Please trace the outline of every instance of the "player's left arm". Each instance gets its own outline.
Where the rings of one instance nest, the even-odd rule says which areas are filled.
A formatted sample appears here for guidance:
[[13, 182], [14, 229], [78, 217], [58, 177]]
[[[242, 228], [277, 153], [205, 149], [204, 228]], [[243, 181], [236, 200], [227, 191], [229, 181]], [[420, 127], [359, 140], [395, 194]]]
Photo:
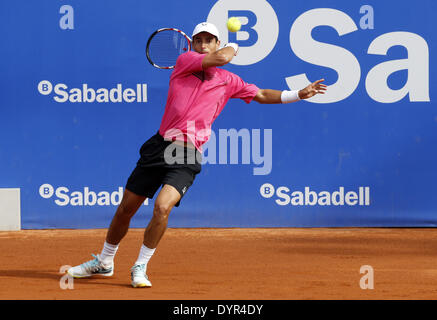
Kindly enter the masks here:
[[312, 83], [303, 89], [296, 91], [282, 91], [270, 89], [260, 89], [257, 93], [253, 100], [263, 104], [275, 104], [293, 102], [303, 99], [307, 99], [317, 94], [324, 94], [328, 87], [322, 83], [324, 80], [323, 78]]

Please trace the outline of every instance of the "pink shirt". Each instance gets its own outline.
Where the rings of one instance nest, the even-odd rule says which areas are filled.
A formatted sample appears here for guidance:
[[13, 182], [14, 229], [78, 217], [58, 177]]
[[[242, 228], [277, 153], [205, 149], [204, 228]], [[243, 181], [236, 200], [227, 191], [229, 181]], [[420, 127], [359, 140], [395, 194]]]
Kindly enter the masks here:
[[227, 102], [231, 98], [239, 98], [243, 100], [247, 103], [250, 103], [260, 89], [256, 86], [245, 82], [238, 76], [226, 70], [220, 69], [215, 67], [211, 67], [205, 70], [202, 69], [202, 61], [205, 55], [190, 51], [179, 56], [174, 69], [171, 75], [167, 101], [159, 132], [165, 139], [187, 141], [187, 137], [200, 152], [203, 151], [201, 147], [210, 137], [212, 124], [223, 109]]

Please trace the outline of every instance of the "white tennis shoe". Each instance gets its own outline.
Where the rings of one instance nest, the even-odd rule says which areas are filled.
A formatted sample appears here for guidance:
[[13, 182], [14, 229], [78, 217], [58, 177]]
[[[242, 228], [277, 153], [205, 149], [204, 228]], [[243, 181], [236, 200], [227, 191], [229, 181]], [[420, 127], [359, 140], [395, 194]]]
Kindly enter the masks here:
[[113, 275], [114, 269], [114, 263], [112, 262], [110, 266], [105, 266], [101, 261], [99, 255], [91, 255], [95, 258], [80, 265], [68, 269], [67, 273], [71, 276], [75, 278], [81, 278], [90, 277], [96, 275], [108, 277]]
[[136, 288], [151, 287], [152, 285], [147, 276], [145, 270], [146, 272], [146, 264], [135, 264], [131, 269], [131, 283], [134, 288]]

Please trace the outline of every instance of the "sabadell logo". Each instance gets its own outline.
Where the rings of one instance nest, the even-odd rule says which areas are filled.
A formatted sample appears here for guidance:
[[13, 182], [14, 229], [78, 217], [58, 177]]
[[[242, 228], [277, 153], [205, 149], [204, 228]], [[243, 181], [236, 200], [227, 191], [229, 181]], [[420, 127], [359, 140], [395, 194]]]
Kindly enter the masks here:
[[123, 85], [119, 83], [113, 88], [108, 89], [106, 88], [99, 88], [95, 89], [89, 86], [85, 83], [79, 88], [69, 88], [65, 83], [60, 83], [53, 85], [49, 80], [43, 80], [38, 83], [38, 90], [41, 95], [49, 95], [54, 93], [53, 100], [59, 103], [63, 103], [67, 102], [74, 103], [122, 103], [122, 102], [131, 103], [135, 102], [140, 103], [147, 103], [147, 84], [136, 84], [135, 88], [123, 88]]
[[[85, 186], [82, 190], [71, 191], [68, 187], [62, 186], [55, 188], [50, 184], [46, 183], [41, 185], [39, 189], [39, 195], [45, 199], [55, 198], [54, 203], [59, 206], [69, 206], [67, 205], [76, 206], [116, 206], [120, 204], [123, 196], [123, 187], [118, 187], [118, 189], [113, 191], [92, 191], [89, 187]], [[148, 205], [148, 199], [146, 199], [143, 205]]]

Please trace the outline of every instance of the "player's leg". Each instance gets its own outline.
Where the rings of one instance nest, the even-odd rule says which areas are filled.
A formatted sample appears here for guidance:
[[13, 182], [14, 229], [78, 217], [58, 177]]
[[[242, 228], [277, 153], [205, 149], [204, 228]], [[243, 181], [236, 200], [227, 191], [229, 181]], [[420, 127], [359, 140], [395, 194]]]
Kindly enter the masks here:
[[176, 166], [167, 170], [162, 181], [163, 187], [155, 202], [153, 216], [145, 231], [143, 242], [138, 258], [135, 265], [144, 265], [144, 271], [146, 270], [148, 262], [152, 256], [166, 229], [170, 212], [174, 206], [179, 206], [182, 199], [190, 187], [193, 183], [196, 176], [201, 170], [200, 157], [196, 156], [196, 150], [183, 147], [179, 147], [183, 149], [179, 154], [184, 154], [185, 166]]
[[131, 271], [132, 285], [134, 287], [151, 287], [151, 284], [146, 275], [147, 265], [163, 235], [167, 228], [169, 215], [172, 209], [181, 199], [181, 195], [177, 189], [171, 185], [165, 184], [158, 195], [154, 205], [153, 215], [144, 233], [143, 245], [141, 247], [139, 255]]
[[67, 271], [73, 277], [78, 278], [89, 277], [95, 275], [108, 276], [112, 276], [114, 271], [114, 257], [117, 251], [119, 243], [126, 234], [128, 230], [131, 219], [145, 200], [146, 196], [140, 196], [126, 189], [125, 189], [122, 200], [116, 211], [108, 230], [106, 240], [100, 255], [93, 255], [94, 259], [77, 266], [71, 268]]
[[106, 235], [106, 240], [99, 258], [104, 265], [113, 265], [114, 258], [120, 242], [124, 238], [128, 231], [131, 219], [135, 214], [146, 198], [145, 196], [138, 195], [126, 188], [124, 192], [122, 200], [116, 211]]
[[[161, 182], [163, 186], [155, 202], [153, 214], [152, 218], [145, 231], [143, 241], [138, 258], [131, 270], [132, 287], [150, 287], [151, 284], [146, 275], [147, 265], [163, 235], [167, 227], [169, 215], [174, 206], [179, 206], [181, 200], [184, 195], [192, 184], [196, 176], [201, 170], [201, 159], [195, 148], [178, 145], [172, 143], [171, 146], [174, 149], [176, 158], [183, 155], [182, 159], [178, 158], [174, 167], [167, 165], [163, 166], [164, 173]], [[165, 152], [170, 145], [165, 141], [163, 152], [165, 157]]]
[[135, 168], [132, 172], [128, 179], [121, 203], [118, 207], [107, 232], [106, 239], [101, 254], [96, 256], [94, 254], [95, 259], [69, 269], [68, 273], [76, 277], [87, 277], [95, 274], [99, 274], [109, 276], [113, 274], [114, 265], [113, 260], [118, 248], [119, 243], [127, 233], [131, 219], [146, 198], [152, 198], [161, 185], [165, 170], [153, 165], [156, 161], [158, 164], [161, 160], [160, 155], [163, 152], [162, 137], [157, 134], [148, 140], [141, 146], [140, 151], [141, 156]]
[[179, 201], [181, 197], [180, 193], [171, 185], [165, 184], [158, 195], [154, 205], [153, 216], [146, 229], [144, 235], [143, 244], [149, 248], [156, 248], [164, 233], [167, 227], [168, 219], [170, 212], [173, 208]]
[[127, 233], [128, 231], [131, 219], [135, 214], [146, 198], [145, 196], [138, 195], [132, 192], [127, 189], [125, 189], [122, 200], [116, 211], [109, 228], [107, 232], [106, 241], [109, 244], [114, 245], [118, 245]]

